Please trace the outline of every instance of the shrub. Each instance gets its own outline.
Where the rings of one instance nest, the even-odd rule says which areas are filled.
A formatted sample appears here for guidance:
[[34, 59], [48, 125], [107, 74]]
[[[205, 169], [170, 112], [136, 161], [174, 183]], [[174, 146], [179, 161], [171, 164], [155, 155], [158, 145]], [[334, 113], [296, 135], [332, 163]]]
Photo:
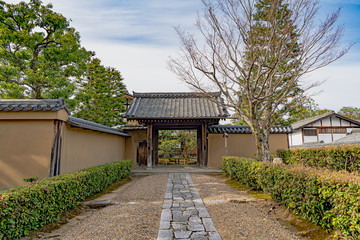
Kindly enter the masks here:
[[24, 178], [23, 181], [26, 182], [31, 182], [29, 183], [35, 182], [40, 178], [36, 176], [32, 176], [34, 177]]
[[345, 170], [350, 172], [359, 171], [360, 169], [360, 146], [348, 145], [342, 145], [344, 146], [321, 147], [316, 148], [298, 149], [279, 150], [277, 153], [279, 157], [281, 157], [286, 164], [301, 164], [312, 167], [324, 167], [328, 168], [332, 170]]
[[232, 157], [223, 157], [222, 168], [225, 173], [231, 177], [252, 188], [270, 193], [274, 200], [292, 209], [294, 213], [301, 215], [313, 222], [327, 229], [338, 229], [344, 236], [359, 240], [360, 234], [360, 176], [346, 172], [332, 172], [327, 169], [312, 168], [299, 165], [290, 166], [282, 165], [274, 165], [270, 163], [261, 163], [251, 159]]
[[113, 182], [129, 175], [131, 171], [132, 160], [124, 160], [90, 168], [67, 174], [45, 179], [30, 185], [13, 189], [0, 193], [0, 239], [16, 239], [28, 234], [32, 230], [36, 229], [48, 223], [58, 220], [62, 213], [78, 205], [78, 202], [100, 191]]

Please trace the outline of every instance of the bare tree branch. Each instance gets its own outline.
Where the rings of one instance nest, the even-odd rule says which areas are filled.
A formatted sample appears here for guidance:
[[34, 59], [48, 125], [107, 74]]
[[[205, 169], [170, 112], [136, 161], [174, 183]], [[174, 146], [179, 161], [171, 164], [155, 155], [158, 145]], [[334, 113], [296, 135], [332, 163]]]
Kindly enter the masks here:
[[304, 95], [305, 91], [319, 84], [315, 82], [302, 89], [301, 80], [306, 74], [328, 65], [340, 58], [347, 53], [353, 44], [341, 49], [341, 43], [344, 27], [335, 25], [340, 14], [340, 9], [330, 14], [319, 24], [315, 25], [319, 8], [316, 0], [202, 0], [204, 6], [202, 13], [198, 15], [196, 26], [202, 38], [198, 39], [176, 27], [180, 40], [180, 52], [178, 58], [170, 58], [168, 66], [177, 76], [197, 91], [205, 93], [210, 90], [217, 89], [225, 99], [224, 106], [232, 108], [235, 112], [249, 124], [256, 138], [259, 160], [271, 160], [268, 141], [271, 126], [275, 124], [277, 120], [287, 114], [289, 110]]

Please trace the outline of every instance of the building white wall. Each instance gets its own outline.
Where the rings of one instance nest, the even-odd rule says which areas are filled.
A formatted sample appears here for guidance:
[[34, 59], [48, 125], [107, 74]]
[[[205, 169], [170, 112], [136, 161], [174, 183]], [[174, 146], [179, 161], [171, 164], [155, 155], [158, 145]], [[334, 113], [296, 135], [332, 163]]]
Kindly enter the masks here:
[[342, 120], [341, 121], [341, 125], [344, 126], [350, 126], [351, 125], [350, 122], [349, 122]]
[[332, 122], [332, 126], [338, 126], [336, 127], [341, 126], [340, 123], [340, 119], [336, 117], [331, 117]]
[[317, 136], [304, 136], [304, 143], [308, 143], [317, 142]]
[[319, 121], [321, 120], [317, 121], [310, 125], [312, 126], [321, 127], [321, 121]]
[[289, 145], [292, 146], [297, 145], [301, 145], [302, 143], [302, 134], [301, 129], [299, 130], [295, 130], [293, 133], [289, 134]]
[[323, 141], [325, 143], [331, 143], [332, 141], [332, 139], [331, 134], [319, 134], [319, 142]]
[[330, 123], [330, 117], [328, 117], [321, 120], [322, 121], [322, 125], [323, 127], [330, 126], [331, 126]]
[[333, 141], [335, 141], [346, 136], [346, 134], [333, 134]]

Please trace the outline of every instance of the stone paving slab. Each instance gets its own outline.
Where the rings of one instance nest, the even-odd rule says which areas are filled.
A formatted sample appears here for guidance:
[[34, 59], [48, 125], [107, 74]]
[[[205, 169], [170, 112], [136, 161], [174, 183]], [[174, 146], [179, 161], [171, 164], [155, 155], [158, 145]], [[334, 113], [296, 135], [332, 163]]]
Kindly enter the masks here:
[[192, 239], [221, 240], [221, 238], [217, 231], [209, 214], [198, 192], [195, 188], [194, 184], [189, 173], [169, 173], [164, 200], [158, 235], [157, 240], [188, 239]]

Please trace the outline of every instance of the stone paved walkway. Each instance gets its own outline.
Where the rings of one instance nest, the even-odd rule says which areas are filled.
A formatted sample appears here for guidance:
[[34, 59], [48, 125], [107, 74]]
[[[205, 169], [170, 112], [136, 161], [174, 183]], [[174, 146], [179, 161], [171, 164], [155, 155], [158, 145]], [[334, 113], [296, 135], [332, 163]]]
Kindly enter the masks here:
[[194, 184], [189, 173], [169, 173], [165, 196], [158, 235], [158, 240], [182, 239], [213, 240], [221, 240], [221, 238], [217, 231], [209, 214], [198, 192], [195, 188]]

